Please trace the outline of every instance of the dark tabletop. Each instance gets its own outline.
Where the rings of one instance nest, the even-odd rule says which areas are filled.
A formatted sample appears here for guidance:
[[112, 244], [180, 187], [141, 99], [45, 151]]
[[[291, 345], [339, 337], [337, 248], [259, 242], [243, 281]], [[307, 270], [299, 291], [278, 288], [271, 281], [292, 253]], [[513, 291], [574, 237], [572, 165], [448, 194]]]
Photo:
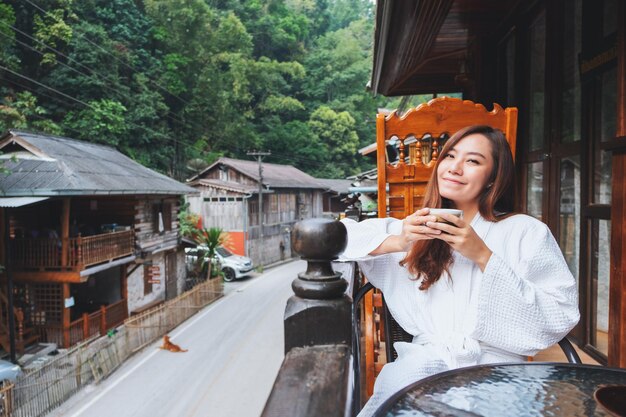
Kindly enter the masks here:
[[626, 386], [626, 369], [607, 368], [601, 366], [530, 362], [521, 364], [482, 365], [458, 369], [442, 373], [429, 377], [410, 385], [393, 396], [378, 408], [375, 416], [422, 416], [426, 417], [455, 416], [482, 416], [486, 417], [519, 416], [611, 416], [594, 398], [594, 393], [598, 388], [606, 386]]

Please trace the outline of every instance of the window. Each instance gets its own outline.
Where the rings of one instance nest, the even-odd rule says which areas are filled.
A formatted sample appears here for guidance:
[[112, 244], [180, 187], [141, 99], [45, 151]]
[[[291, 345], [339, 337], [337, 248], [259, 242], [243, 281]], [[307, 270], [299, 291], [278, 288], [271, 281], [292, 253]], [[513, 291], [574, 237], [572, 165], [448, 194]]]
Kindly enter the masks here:
[[167, 202], [158, 202], [152, 205], [152, 223], [154, 232], [159, 233], [172, 230], [172, 211], [173, 207], [171, 203]]

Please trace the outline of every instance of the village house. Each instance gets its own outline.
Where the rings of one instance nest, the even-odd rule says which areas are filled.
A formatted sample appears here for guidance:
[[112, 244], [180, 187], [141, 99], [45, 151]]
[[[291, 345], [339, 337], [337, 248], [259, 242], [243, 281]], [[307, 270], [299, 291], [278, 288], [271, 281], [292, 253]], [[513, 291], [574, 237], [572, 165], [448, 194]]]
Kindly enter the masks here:
[[[218, 227], [229, 233], [231, 249], [234, 253], [250, 257], [256, 265], [265, 265], [291, 257], [290, 233], [294, 222], [307, 218], [327, 216], [337, 217], [345, 208], [345, 204], [340, 201], [348, 195], [350, 180], [335, 180], [317, 179], [290, 165], [262, 163], [262, 186], [260, 188], [259, 162], [240, 160], [222, 157], [204, 170], [188, 180], [188, 185], [197, 189], [201, 193], [187, 197], [190, 211], [201, 216], [204, 228]], [[259, 220], [259, 192], [262, 188], [262, 209], [261, 224]]]
[[3, 166], [10, 172], [0, 175], [0, 224], [2, 265], [6, 268], [2, 276], [0, 299], [2, 315], [0, 322], [0, 346], [9, 351], [8, 304], [10, 300], [7, 284], [12, 285], [17, 350], [34, 341], [55, 343], [60, 347], [67, 347], [118, 325], [129, 315], [176, 296], [185, 286], [185, 258], [180, 243], [177, 216], [182, 196], [196, 190], [143, 166], [110, 147], [66, 138], [11, 130], [0, 137], [0, 149]]

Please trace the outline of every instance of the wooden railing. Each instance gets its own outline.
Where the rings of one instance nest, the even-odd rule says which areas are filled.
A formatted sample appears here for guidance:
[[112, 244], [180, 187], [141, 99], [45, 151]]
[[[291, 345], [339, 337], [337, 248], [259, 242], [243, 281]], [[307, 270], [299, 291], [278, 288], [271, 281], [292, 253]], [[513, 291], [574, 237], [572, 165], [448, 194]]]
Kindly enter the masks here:
[[65, 330], [61, 324], [50, 324], [37, 326], [40, 337], [47, 342], [56, 343], [58, 346], [67, 348], [83, 341], [97, 335], [105, 335], [108, 330], [115, 327], [123, 322], [128, 316], [126, 299], [123, 299], [107, 306], [103, 306], [98, 310], [89, 314], [85, 313], [82, 317], [70, 323], [69, 329]]
[[331, 263], [345, 248], [347, 240], [344, 224], [325, 219], [308, 219], [295, 224], [291, 236], [292, 250], [308, 262], [306, 272], [299, 274], [292, 284], [295, 296], [288, 299], [284, 317], [285, 357], [261, 417], [280, 417], [284, 416], [299, 417], [343, 417], [353, 415], [358, 406], [355, 402], [356, 381], [353, 377], [356, 358], [353, 354], [353, 338], [352, 307], [349, 282], [333, 270]]
[[[11, 252], [14, 269], [70, 269], [74, 270], [129, 255], [134, 254], [134, 234], [132, 230], [97, 235], [86, 237], [68, 238], [65, 243], [67, 247], [66, 251], [62, 250], [62, 239], [49, 238], [23, 239], [12, 239], [11, 244]], [[62, 259], [62, 254], [66, 252], [66, 259]]]

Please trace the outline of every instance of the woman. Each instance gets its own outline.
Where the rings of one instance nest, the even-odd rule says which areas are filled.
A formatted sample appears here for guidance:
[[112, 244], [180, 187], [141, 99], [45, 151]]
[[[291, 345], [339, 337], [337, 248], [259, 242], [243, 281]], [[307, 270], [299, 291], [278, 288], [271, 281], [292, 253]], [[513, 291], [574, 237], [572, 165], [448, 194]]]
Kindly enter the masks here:
[[[375, 383], [374, 393], [359, 415], [370, 416], [384, 400], [404, 386], [432, 374], [459, 367], [487, 363], [520, 361], [559, 341], [572, 329], [579, 319], [576, 283], [549, 229], [541, 222], [527, 215], [513, 213], [514, 191], [514, 164], [510, 149], [502, 132], [487, 126], [470, 126], [454, 134], [444, 146], [427, 188], [423, 208], [403, 219], [372, 219], [359, 223], [344, 219], [348, 232], [348, 246], [342, 257], [356, 260], [368, 280], [383, 292], [389, 309], [398, 323], [415, 338], [412, 343], [397, 342], [394, 346], [399, 355], [397, 360], [384, 366]], [[446, 223], [429, 214], [429, 207], [462, 209], [462, 219], [450, 214], [440, 215]]]

